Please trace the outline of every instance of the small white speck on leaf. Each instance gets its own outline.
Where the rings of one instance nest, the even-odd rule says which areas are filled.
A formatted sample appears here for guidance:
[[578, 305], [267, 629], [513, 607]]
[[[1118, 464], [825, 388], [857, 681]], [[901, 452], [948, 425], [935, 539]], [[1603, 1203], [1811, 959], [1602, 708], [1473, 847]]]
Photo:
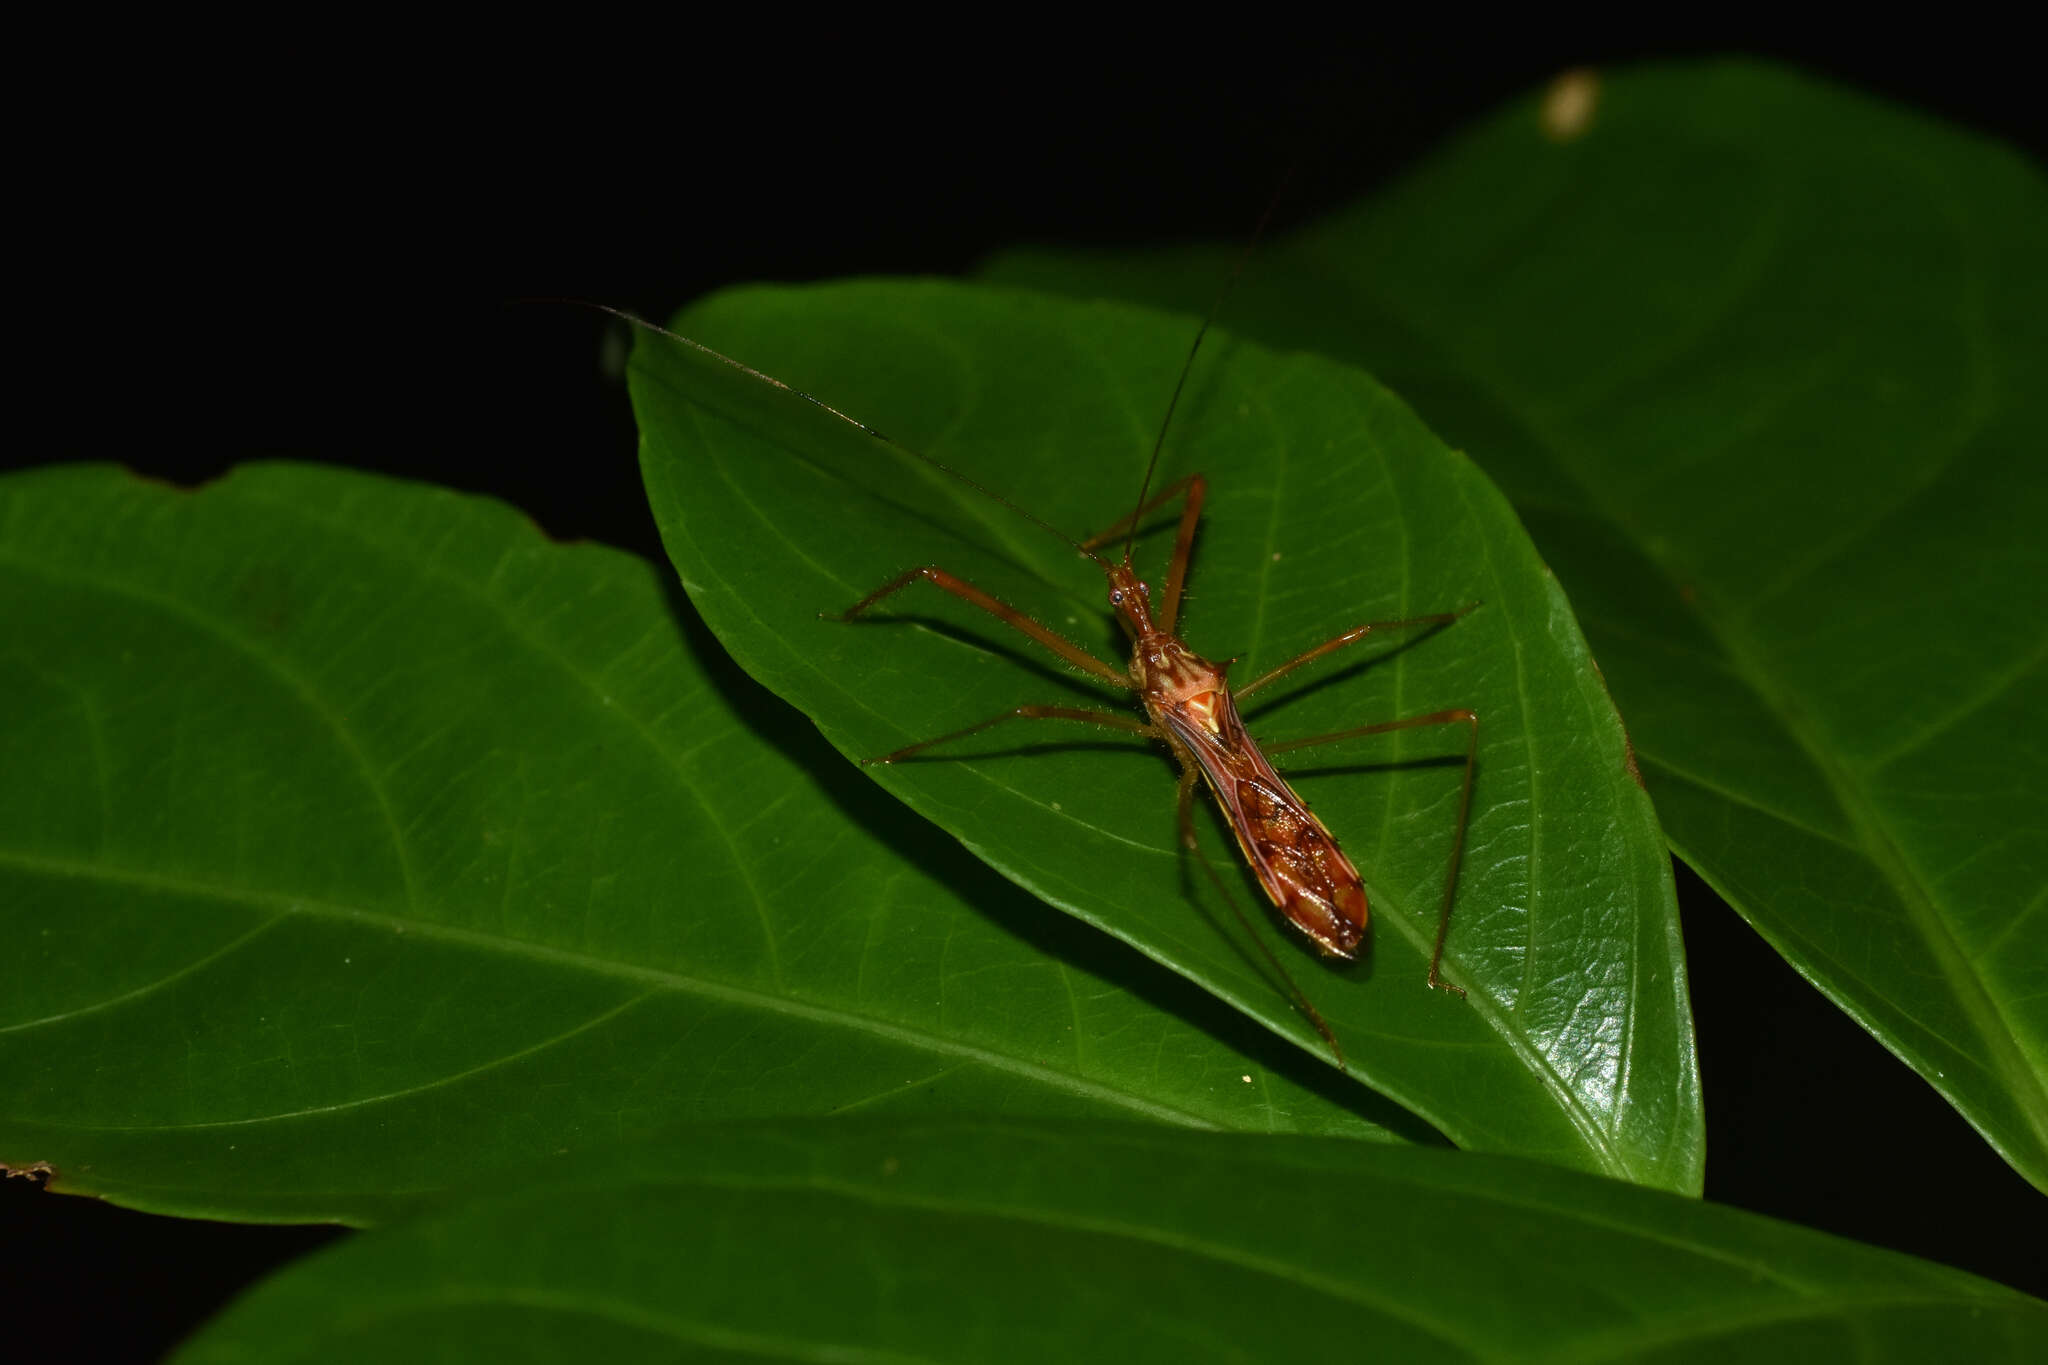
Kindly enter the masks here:
[[1592, 125], [1599, 101], [1600, 85], [1598, 74], [1588, 68], [1575, 68], [1564, 72], [1554, 79], [1542, 98], [1539, 117], [1543, 133], [1554, 142], [1570, 142], [1583, 135]]

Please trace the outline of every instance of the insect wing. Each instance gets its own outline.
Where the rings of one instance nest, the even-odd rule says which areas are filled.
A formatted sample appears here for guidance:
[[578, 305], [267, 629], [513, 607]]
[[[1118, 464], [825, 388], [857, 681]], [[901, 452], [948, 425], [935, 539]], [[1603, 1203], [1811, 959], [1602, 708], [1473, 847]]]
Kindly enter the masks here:
[[1226, 691], [1210, 697], [1215, 730], [1176, 709], [1163, 709], [1158, 716], [1181, 746], [1195, 757], [1246, 859], [1272, 903], [1326, 955], [1352, 958], [1363, 940], [1368, 917], [1368, 903], [1359, 874], [1321, 822], [1264, 757], [1246, 731]]

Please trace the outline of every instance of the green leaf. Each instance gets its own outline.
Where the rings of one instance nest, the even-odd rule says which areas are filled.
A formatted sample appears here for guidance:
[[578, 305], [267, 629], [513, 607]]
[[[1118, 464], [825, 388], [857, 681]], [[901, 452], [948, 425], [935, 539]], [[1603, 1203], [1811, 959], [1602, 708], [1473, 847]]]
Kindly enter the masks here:
[[594, 545], [554, 545], [502, 504], [319, 468], [257, 465], [189, 494], [103, 468], [62, 468], [0, 482], [0, 938], [0, 1163], [54, 1166], [56, 1186], [157, 1210], [233, 1218], [372, 1221], [475, 1174], [691, 1120], [893, 1110], [1144, 1117], [1174, 1124], [1375, 1136], [1374, 1112], [1418, 1130], [1173, 977], [1024, 896], [890, 801], [878, 802], [799, 717], [737, 675], [652, 565]]
[[[1494, 489], [1364, 374], [1307, 358], [1283, 359], [1217, 334], [1190, 379], [1158, 479], [1205, 471], [1211, 486], [1183, 619], [1191, 644], [1250, 678], [1350, 626], [1485, 602], [1450, 628], [1370, 642], [1255, 699], [1253, 733], [1274, 740], [1465, 706], [1484, 720], [1474, 809], [1446, 962], [1468, 1001], [1425, 989], [1425, 971], [1456, 820], [1465, 732], [1421, 729], [1291, 757], [1303, 791], [1364, 873], [1374, 906], [1373, 950], [1359, 967], [1331, 970], [1264, 922], [1263, 903], [1205, 804], [1202, 833], [1276, 954], [1341, 1038], [1355, 1074], [1468, 1147], [1517, 1152], [1690, 1191], [1700, 1182], [1700, 1108], [1667, 853], [1627, 762], [1624, 737], [1563, 598]], [[1120, 665], [1101, 573], [1026, 518], [768, 384], [659, 336], [635, 348], [633, 387], [650, 498], [670, 553], [704, 618], [747, 671], [804, 710], [844, 754], [874, 756], [1032, 702], [1128, 707], [1129, 698], [1081, 679], [992, 617], [922, 584], [855, 624], [823, 619], [918, 563], [947, 567]], [[1192, 330], [1182, 319], [939, 284], [864, 284], [722, 295], [685, 315], [681, 329], [944, 461], [1074, 535], [1126, 514]], [[1018, 884], [1152, 955], [1328, 1062], [1330, 1053], [1178, 849], [1171, 760], [1140, 738], [1076, 726], [1015, 724], [921, 760], [868, 771]], [[1171, 532], [1140, 537], [1140, 566], [1163, 563]]]
[[357, 1239], [284, 1272], [233, 1306], [174, 1358], [183, 1365], [253, 1360], [342, 1361], [746, 1358], [869, 1361], [1222, 1360], [1552, 1360], [2025, 1361], [2048, 1353], [2048, 1304], [1963, 1273], [1724, 1208], [1513, 1159], [1306, 1139], [1194, 1133], [1151, 1128], [952, 1121], [893, 1127], [846, 1123], [710, 1129], [554, 1167], [528, 1184]]
[[[1671, 843], [1800, 971], [1937, 1087], [2029, 1181], [2048, 1190], [2048, 536], [2048, 331], [2048, 194], [2037, 166], [1990, 142], [1773, 68], [1722, 63], [1626, 73], [1606, 81], [1589, 129], [1568, 143], [1544, 137], [1535, 100], [1507, 108], [1387, 193], [1279, 245], [1226, 309], [1230, 324], [1273, 344], [1307, 347], [1372, 368], [1499, 480], [1570, 593], [1628, 724]], [[1073, 293], [1201, 308], [1233, 249], [1176, 256], [1016, 254], [991, 268], [995, 279]]]

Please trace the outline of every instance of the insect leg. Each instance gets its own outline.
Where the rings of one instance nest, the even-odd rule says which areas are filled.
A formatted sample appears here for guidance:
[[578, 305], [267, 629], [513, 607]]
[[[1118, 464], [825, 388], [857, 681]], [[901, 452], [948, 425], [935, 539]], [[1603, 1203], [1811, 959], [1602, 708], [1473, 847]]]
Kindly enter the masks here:
[[1293, 1002], [1329, 1046], [1340, 1071], [1348, 1071], [1343, 1051], [1330, 1027], [1258, 934], [1234, 896], [1200, 846], [1192, 819], [1192, 797], [1197, 775], [1196, 769], [1184, 760], [1178, 793], [1178, 818], [1181, 841], [1185, 850], [1193, 854], [1211, 883], [1237, 919], [1245, 934], [1284, 985]]
[[1371, 724], [1312, 737], [1262, 745], [1268, 754], [1320, 745], [1347, 739], [1431, 725], [1464, 724], [1470, 727], [1455, 835], [1447, 863], [1442, 904], [1429, 968], [1428, 985], [1463, 998], [1467, 991], [1444, 980], [1439, 975], [1469, 816], [1479, 734], [1479, 721], [1475, 711], [1457, 708], [1400, 720]]
[[1098, 725], [1150, 737], [1162, 737], [1161, 732], [1151, 725], [1128, 716], [1093, 709], [1046, 705], [1024, 705], [973, 725], [907, 746], [887, 754], [861, 760], [863, 766], [893, 763], [924, 750], [983, 731], [1010, 720], [1023, 719], [1062, 719]]
[[921, 580], [927, 582], [987, 612], [1051, 650], [1072, 665], [1123, 689], [1134, 689], [1138, 686], [1127, 672], [1101, 660], [1011, 606], [942, 569], [927, 565], [907, 570], [835, 617], [826, 612], [828, 619], [852, 621], [885, 598]]
[[1133, 512], [1104, 531], [1081, 542], [1083, 551], [1090, 551], [1132, 530], [1147, 513], [1185, 493], [1186, 497], [1162, 598], [1154, 604], [1160, 631], [1173, 634], [1185, 580], [1187, 564], [1206, 494], [1206, 481], [1202, 475], [1194, 474], [1172, 483]]
[[1234, 689], [1236, 697], [1241, 699], [1298, 668], [1366, 637], [1373, 632], [1428, 626], [1443, 626], [1456, 621], [1482, 604], [1475, 602], [1451, 612], [1435, 613], [1407, 619], [1371, 622], [1353, 628], [1283, 663], [1250, 683]]

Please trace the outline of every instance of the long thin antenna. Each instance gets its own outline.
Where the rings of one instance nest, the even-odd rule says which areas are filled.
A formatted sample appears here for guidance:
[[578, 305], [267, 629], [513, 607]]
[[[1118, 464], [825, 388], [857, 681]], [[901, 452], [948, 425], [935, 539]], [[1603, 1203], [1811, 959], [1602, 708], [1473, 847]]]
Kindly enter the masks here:
[[[1291, 168], [1284, 175], [1247, 241], [1238, 254], [1234, 267], [1219, 291], [1198, 329], [1179, 374], [1147, 464], [1135, 506], [1143, 508], [1172, 420], [1197, 354], [1207, 333], [1242, 274], [1251, 256], [1261, 240], [1294, 173]], [[1129, 564], [1138, 522], [1135, 515], [1126, 536], [1123, 552], [1123, 563]]]
[[647, 331], [669, 339], [769, 386], [790, 394], [860, 432], [890, 450], [922, 462], [951, 477], [1044, 530], [1099, 565], [1104, 561], [1060, 530], [977, 480], [936, 458], [899, 443], [878, 430], [807, 393], [693, 339], [620, 308], [598, 302], [564, 298], [551, 301], [573, 304], [604, 312]]

